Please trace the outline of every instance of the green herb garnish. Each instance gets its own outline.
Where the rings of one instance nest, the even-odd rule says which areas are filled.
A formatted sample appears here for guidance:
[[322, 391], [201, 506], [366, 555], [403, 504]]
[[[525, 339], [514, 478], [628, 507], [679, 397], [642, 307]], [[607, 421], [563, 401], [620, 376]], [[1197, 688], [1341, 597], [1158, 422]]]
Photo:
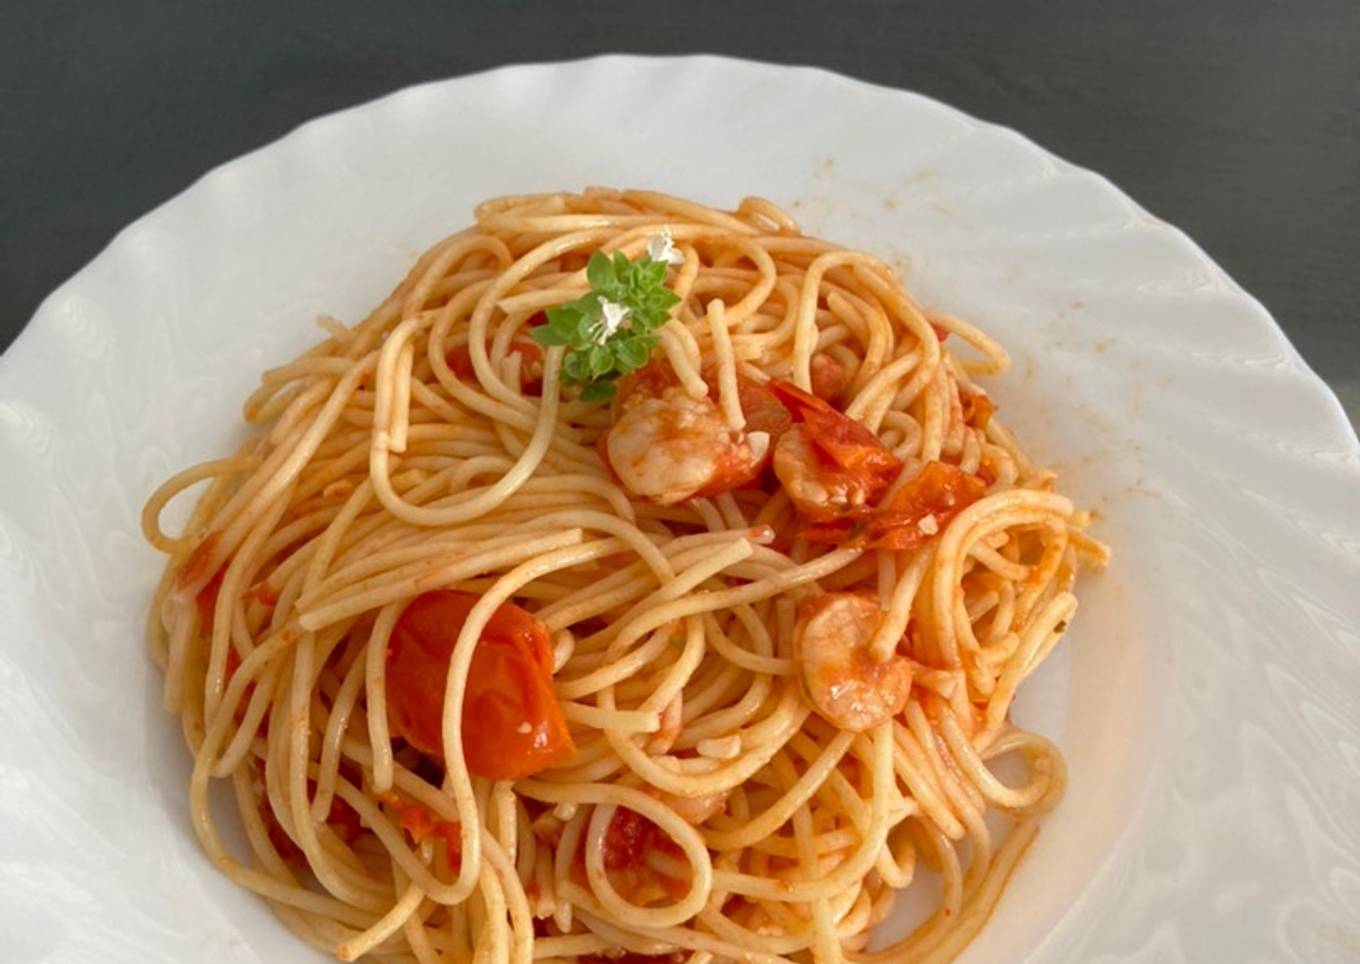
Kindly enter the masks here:
[[653, 260], [646, 253], [634, 262], [618, 251], [611, 257], [597, 250], [591, 257], [585, 270], [592, 290], [583, 297], [546, 310], [547, 323], [532, 330], [531, 335], [542, 346], [568, 346], [560, 369], [564, 384], [581, 386], [581, 399], [590, 402], [608, 400], [617, 392], [617, 378], [645, 366], [660, 338], [653, 333], [668, 321], [670, 311], [681, 298], [665, 286], [668, 263]]

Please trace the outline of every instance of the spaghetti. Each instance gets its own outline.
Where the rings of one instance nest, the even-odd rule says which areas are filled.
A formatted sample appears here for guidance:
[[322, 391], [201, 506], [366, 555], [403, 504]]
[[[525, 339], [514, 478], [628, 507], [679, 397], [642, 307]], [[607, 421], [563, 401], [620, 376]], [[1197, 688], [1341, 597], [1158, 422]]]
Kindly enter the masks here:
[[[1009, 721], [1015, 691], [1056, 645], [1077, 607], [1071, 588], [1080, 563], [1105, 564], [1108, 550], [1084, 533], [1088, 520], [1016, 446], [976, 379], [1005, 369], [1006, 351], [966, 321], [920, 308], [875, 258], [808, 237], [775, 205], [752, 197], [727, 213], [652, 192], [603, 190], [489, 200], [472, 226], [433, 245], [374, 313], [352, 327], [324, 317], [325, 341], [265, 376], [243, 411], [258, 431], [233, 455], [175, 475], [146, 504], [146, 537], [171, 557], [149, 618], [149, 644], [192, 753], [191, 822], [208, 857], [231, 880], [265, 898], [289, 929], [344, 961], [589, 960], [625, 953], [678, 961], [949, 961], [980, 928], [1066, 777], [1058, 748]], [[566, 349], [541, 333], [545, 311], [588, 294], [587, 259], [595, 251], [657, 261], [675, 301], [648, 364], [610, 385], [614, 400], [589, 403], [572, 383]], [[900, 944], [871, 951], [871, 935], [923, 864], [940, 875], [935, 910]], [[210, 789], [228, 783], [249, 852], [232, 852], [218, 829]], [[181, 537], [164, 534], [158, 517], [174, 495], [207, 482]], [[1005, 755], [1026, 764], [1023, 784], [1002, 783], [990, 764]], [[1012, 825], [998, 842], [983, 818], [995, 811]], [[613, 304], [600, 338], [629, 323]]]

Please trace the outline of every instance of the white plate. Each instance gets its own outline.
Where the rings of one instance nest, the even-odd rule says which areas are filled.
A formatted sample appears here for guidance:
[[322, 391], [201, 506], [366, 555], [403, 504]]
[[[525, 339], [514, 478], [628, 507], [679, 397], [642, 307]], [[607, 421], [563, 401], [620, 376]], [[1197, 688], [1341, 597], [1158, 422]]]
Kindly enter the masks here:
[[665, 60], [612, 57], [564, 65], [520, 67], [420, 87], [307, 124], [274, 145], [226, 165], [131, 227], [48, 300], [0, 365], [0, 961], [316, 961], [257, 901], [217, 876], [193, 844], [184, 806], [187, 759], [175, 725], [156, 705], [156, 675], [142, 649], [143, 611], [161, 563], [137, 535], [140, 502], [173, 469], [227, 450], [241, 402], [265, 366], [288, 359], [317, 336], [310, 320], [323, 310], [353, 320], [378, 301], [426, 244], [468, 220], [474, 202], [496, 194], [606, 184], [655, 187], [725, 206], [755, 192], [791, 207], [810, 231], [896, 260], [921, 300], [971, 318], [1008, 344], [1017, 363], [995, 392], [1014, 431], [1039, 458], [1061, 468], [1064, 488], [1101, 512], [1097, 532], [1115, 546], [1114, 568], [1080, 586], [1082, 608], [1061, 656], [1032, 684], [1024, 711], [1068, 751], [1072, 788], [1015, 876], [993, 920], [966, 955], [967, 962], [1360, 960], [1360, 453], [1340, 407], [1263, 310], [1180, 233], [1146, 214], [1103, 179], [1058, 160], [1013, 132], [980, 123], [936, 102], [823, 73], [703, 57]]

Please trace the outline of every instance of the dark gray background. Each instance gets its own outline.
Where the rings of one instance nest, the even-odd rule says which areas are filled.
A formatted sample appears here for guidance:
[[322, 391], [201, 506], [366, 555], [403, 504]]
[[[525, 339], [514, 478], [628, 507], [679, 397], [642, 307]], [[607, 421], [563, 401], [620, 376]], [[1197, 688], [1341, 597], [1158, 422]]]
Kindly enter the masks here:
[[1360, 421], [1360, 75], [1360, 0], [1309, 0], [1275, 3], [1210, 0], [898, 3], [891, 0], [627, 3], [239, 2], [0, 0], [0, 346], [8, 345], [47, 293], [97, 253], [119, 228], [182, 189], [214, 165], [275, 139], [304, 120], [414, 83], [516, 62], [573, 58], [599, 52], [713, 52], [826, 67], [884, 84], [919, 90], [990, 121], [1012, 126], [1069, 160], [1106, 174], [1152, 212], [1183, 228], [1271, 310], [1299, 349]]

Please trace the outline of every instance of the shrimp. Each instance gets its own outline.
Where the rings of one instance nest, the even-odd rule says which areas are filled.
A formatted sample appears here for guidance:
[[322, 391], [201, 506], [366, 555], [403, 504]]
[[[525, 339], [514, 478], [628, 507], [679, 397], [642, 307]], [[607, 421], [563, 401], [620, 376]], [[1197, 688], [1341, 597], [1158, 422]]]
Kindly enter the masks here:
[[[696, 496], [712, 496], [750, 484], [765, 470], [769, 457], [774, 429], [781, 428], [749, 417], [745, 430], [733, 431], [718, 404], [709, 396], [692, 397], [667, 369], [653, 363], [623, 385], [619, 416], [607, 434], [602, 449], [607, 463], [625, 487], [635, 495], [666, 507]], [[755, 385], [742, 386], [743, 407], [750, 411], [755, 393], [765, 391]], [[773, 408], [782, 412], [782, 406], [772, 402]]]
[[773, 456], [775, 473], [792, 502], [804, 518], [815, 521], [833, 521], [862, 514], [867, 510], [870, 499], [880, 487], [858, 474], [840, 469], [818, 451], [811, 432], [806, 425], [797, 425], [782, 435], [776, 444]]
[[[814, 543], [896, 550], [917, 550], [946, 527], [961, 512], [984, 495], [988, 484], [982, 477], [965, 473], [955, 465], [932, 460], [866, 516], [848, 522], [814, 525], [799, 532], [800, 537]], [[776, 451], [776, 469], [779, 456]]]
[[830, 592], [802, 602], [794, 632], [794, 653], [807, 695], [820, 715], [842, 730], [859, 733], [900, 714], [908, 699], [913, 679], [909, 661], [897, 653], [880, 662], [873, 659], [868, 646], [884, 615], [873, 598], [860, 593]]
[[771, 380], [771, 390], [799, 421], [779, 437], [773, 456], [774, 471], [802, 518], [815, 523], [829, 523], [855, 518], [868, 513], [879, 496], [900, 473], [901, 463], [866, 426], [844, 415], [823, 400], [780, 380]]

